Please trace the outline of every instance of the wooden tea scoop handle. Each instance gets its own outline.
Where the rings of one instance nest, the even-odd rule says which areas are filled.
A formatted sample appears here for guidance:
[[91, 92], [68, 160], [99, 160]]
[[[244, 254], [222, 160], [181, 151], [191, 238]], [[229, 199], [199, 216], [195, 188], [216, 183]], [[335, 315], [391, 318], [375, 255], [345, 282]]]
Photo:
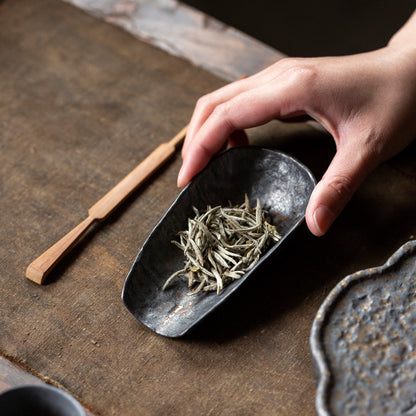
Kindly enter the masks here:
[[185, 126], [180, 132], [169, 141], [160, 145], [132, 171], [120, 182], [97, 202], [88, 210], [88, 217], [61, 239], [30, 264], [26, 271], [26, 277], [31, 280], [39, 284], [43, 283], [47, 275], [62, 258], [75, 244], [93, 223], [98, 220], [103, 220], [107, 218], [113, 210], [119, 206], [134, 190], [144, 182], [157, 170], [175, 154], [177, 148], [184, 140], [188, 126]]

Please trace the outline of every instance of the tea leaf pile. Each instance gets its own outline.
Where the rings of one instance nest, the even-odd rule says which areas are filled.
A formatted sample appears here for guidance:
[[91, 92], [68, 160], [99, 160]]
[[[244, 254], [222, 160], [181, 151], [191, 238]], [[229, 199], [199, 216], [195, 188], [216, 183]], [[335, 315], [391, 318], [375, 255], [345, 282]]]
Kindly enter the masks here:
[[282, 236], [277, 232], [276, 227], [267, 221], [268, 213], [261, 207], [259, 198], [255, 207], [250, 207], [247, 195], [243, 205], [235, 207], [225, 207], [217, 206], [212, 208], [208, 206], [204, 212], [200, 212], [194, 207], [195, 217], [188, 219], [188, 229], [178, 233], [179, 241], [171, 241], [184, 252], [185, 259], [184, 267], [171, 275], [164, 284], [163, 289], [164, 291], [172, 280], [179, 276], [187, 277], [190, 290], [189, 294], [194, 294], [202, 291], [216, 291], [218, 295], [222, 289], [232, 281], [240, 278], [257, 263], [261, 255], [273, 241], [278, 242]]

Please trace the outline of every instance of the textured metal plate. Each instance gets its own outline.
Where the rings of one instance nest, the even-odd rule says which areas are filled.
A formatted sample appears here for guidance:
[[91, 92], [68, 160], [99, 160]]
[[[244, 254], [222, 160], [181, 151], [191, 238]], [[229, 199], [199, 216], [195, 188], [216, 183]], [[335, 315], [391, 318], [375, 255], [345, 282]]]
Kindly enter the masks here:
[[316, 398], [317, 415], [416, 415], [416, 240], [405, 243], [383, 266], [361, 271], [346, 277], [334, 288], [320, 308], [314, 321], [311, 333], [311, 349], [317, 375], [318, 386]]

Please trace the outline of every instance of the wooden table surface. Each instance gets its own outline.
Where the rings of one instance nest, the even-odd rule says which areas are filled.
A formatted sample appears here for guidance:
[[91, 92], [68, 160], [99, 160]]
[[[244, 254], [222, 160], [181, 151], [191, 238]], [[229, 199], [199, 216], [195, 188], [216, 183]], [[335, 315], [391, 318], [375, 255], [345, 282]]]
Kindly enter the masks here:
[[[416, 190], [415, 145], [376, 170], [362, 186], [331, 230], [324, 238], [314, 238], [303, 226], [263, 268], [227, 303], [183, 339], [167, 339], [153, 333], [132, 317], [119, 299], [124, 280], [142, 243], [179, 193], [175, 181], [181, 161], [178, 155], [104, 223], [93, 228], [41, 287], [23, 277], [28, 264], [84, 218], [90, 207], [161, 143], [171, 139], [188, 121], [197, 97], [224, 84], [224, 79], [180, 56], [174, 56], [105, 21], [89, 15], [71, 5], [53, 0], [6, 0], [0, 3], [0, 182], [1, 195], [0, 298], [0, 388], [34, 382], [48, 382], [63, 387], [95, 414], [108, 415], [314, 415], [315, 386], [309, 349], [309, 331], [316, 312], [332, 287], [347, 274], [381, 264], [401, 245], [416, 234], [415, 203]], [[252, 144], [278, 149], [299, 158], [319, 179], [334, 153], [332, 138], [308, 125], [274, 122], [249, 132]], [[117, 2], [128, 10], [132, 10], [132, 2]], [[251, 68], [262, 66], [266, 61], [258, 60]]]

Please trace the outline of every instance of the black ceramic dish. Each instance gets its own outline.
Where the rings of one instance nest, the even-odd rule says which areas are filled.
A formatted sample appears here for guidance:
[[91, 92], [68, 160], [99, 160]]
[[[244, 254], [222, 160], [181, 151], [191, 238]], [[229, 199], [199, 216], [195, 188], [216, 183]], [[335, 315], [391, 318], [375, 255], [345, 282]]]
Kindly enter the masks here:
[[363, 415], [404, 416], [416, 415], [416, 249], [416, 240], [405, 243], [383, 266], [357, 272], [343, 279], [332, 291], [321, 306], [314, 321], [311, 332], [310, 344], [318, 383], [316, 398], [316, 408], [319, 416]]
[[125, 282], [122, 294], [123, 303], [137, 319], [157, 333], [169, 337], [177, 337], [182, 335], [228, 298], [252, 273], [256, 266], [242, 277], [224, 288], [218, 296], [215, 292], [204, 292], [188, 296], [189, 289], [185, 281], [179, 278], [173, 281], [164, 292], [162, 287], [168, 277], [174, 272], [182, 268], [184, 259], [183, 252], [171, 243], [179, 231], [187, 228], [187, 219], [194, 216], [192, 206], [202, 209], [211, 206], [243, 203], [246, 193], [254, 206], [257, 197], [271, 214], [273, 221], [283, 238], [261, 257], [257, 265], [265, 261], [270, 255], [302, 221], [310, 195], [315, 185], [314, 178], [308, 169], [290, 156], [274, 151], [250, 146], [233, 148], [216, 157], [181, 193], [147, 239], [134, 262]]
[[0, 415], [5, 416], [22, 416], [26, 415], [35, 416], [85, 416], [85, 412], [80, 403], [67, 393], [55, 387], [47, 385], [24, 385], [4, 391], [0, 395]]

